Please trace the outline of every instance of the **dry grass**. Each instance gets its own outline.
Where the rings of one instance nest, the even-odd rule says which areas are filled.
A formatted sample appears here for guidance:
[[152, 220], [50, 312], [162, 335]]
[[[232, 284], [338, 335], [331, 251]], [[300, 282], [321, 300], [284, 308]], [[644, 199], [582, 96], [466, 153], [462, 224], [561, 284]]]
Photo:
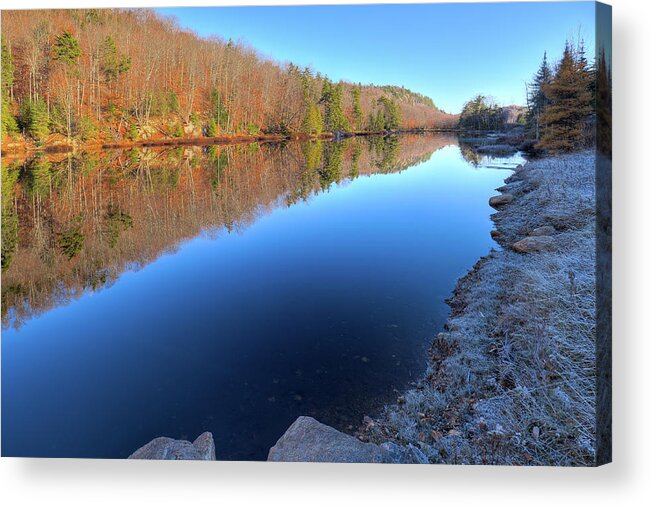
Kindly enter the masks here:
[[[505, 248], [487, 255], [460, 283], [451, 302], [452, 314], [444, 331], [435, 340], [426, 377], [388, 409], [365, 436], [376, 441], [390, 439], [419, 447], [432, 462], [445, 463], [557, 465], [595, 465], [595, 333], [595, 156], [586, 152], [567, 156], [534, 161], [509, 178], [503, 190], [514, 194], [515, 201], [493, 216]], [[526, 236], [532, 229], [549, 224], [556, 226], [557, 251], [522, 254], [512, 251], [507, 245]]]

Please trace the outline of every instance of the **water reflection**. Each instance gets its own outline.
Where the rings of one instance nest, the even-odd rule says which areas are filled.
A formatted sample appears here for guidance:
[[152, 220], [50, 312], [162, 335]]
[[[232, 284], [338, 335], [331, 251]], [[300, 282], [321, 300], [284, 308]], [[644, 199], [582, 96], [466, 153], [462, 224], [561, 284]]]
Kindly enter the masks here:
[[363, 175], [396, 172], [427, 158], [437, 149], [455, 141], [450, 137], [405, 136], [388, 138], [349, 139], [343, 142], [322, 142], [178, 148], [161, 150], [143, 149], [85, 152], [74, 155], [41, 155], [28, 160], [9, 160], [2, 165], [2, 320], [3, 326], [19, 326], [26, 320], [90, 289], [94, 290], [112, 282], [126, 269], [143, 266], [185, 239], [195, 236], [203, 230], [242, 230], [259, 216], [279, 205], [287, 206], [309, 199], [311, 195], [328, 190], [332, 184]]
[[457, 278], [491, 247], [488, 198], [507, 174], [502, 170], [474, 167], [465, 161], [453, 137], [411, 134], [397, 138], [357, 138], [335, 143], [320, 142], [123, 151], [50, 156], [3, 164], [3, 251], [2, 441], [4, 455], [91, 457], [123, 457], [157, 435], [191, 438], [206, 429], [215, 433], [218, 456], [224, 459], [264, 459], [270, 446], [297, 416], [306, 414], [348, 431], [422, 373], [427, 342], [447, 318], [445, 302]]

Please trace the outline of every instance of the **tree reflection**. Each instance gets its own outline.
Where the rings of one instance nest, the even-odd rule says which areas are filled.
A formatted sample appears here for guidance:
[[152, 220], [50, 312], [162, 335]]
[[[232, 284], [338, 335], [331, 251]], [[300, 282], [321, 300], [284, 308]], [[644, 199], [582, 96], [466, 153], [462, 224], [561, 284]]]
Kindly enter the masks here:
[[339, 142], [320, 141], [158, 149], [113, 150], [72, 154], [38, 155], [29, 160], [4, 160], [2, 168], [2, 326], [20, 324], [33, 315], [47, 310], [82, 294], [112, 284], [126, 269], [138, 269], [185, 240], [205, 231], [215, 235], [245, 228], [259, 217], [280, 205], [292, 206], [343, 181], [367, 175], [396, 172], [429, 158], [435, 150], [457, 141], [453, 137], [406, 135], [372, 139], [354, 138]]

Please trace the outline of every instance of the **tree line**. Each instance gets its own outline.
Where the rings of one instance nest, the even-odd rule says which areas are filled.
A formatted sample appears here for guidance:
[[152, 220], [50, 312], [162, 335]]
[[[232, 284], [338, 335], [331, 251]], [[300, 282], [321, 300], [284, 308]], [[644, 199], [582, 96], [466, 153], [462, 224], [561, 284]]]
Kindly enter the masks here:
[[597, 140], [599, 145], [610, 146], [610, 139], [595, 139], [597, 121], [608, 126], [599, 130], [601, 137], [610, 135], [611, 97], [611, 74], [604, 52], [592, 61], [587, 57], [584, 42], [574, 45], [567, 41], [561, 59], [556, 65], [551, 65], [545, 52], [538, 70], [527, 87], [527, 104], [525, 113], [509, 120], [512, 107], [501, 107], [488, 97], [479, 94], [465, 104], [459, 118], [459, 127], [468, 130], [502, 130], [510, 123], [522, 124], [527, 141], [526, 145], [531, 149], [553, 153], [572, 151], [594, 145]]
[[202, 38], [182, 29], [171, 19], [163, 17], [150, 10], [84, 10], [12, 11], [4, 12], [2, 23], [2, 134], [21, 135], [43, 142], [51, 132], [84, 141], [130, 139], [159, 135], [174, 137], [192, 135], [281, 134], [394, 130], [453, 126], [456, 118], [439, 110], [429, 98], [403, 88], [336, 82], [310, 68], [302, 68], [291, 63], [282, 65], [261, 56], [246, 44], [218, 38]]

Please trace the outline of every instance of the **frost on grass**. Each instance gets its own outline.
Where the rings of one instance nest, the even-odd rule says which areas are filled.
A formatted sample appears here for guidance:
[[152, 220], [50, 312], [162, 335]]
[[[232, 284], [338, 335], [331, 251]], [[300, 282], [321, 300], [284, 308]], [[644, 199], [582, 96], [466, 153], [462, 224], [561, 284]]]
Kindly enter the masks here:
[[[427, 373], [417, 386], [400, 397], [397, 404], [386, 409], [381, 418], [364, 436], [377, 441], [391, 439], [403, 444], [411, 443], [423, 451], [431, 462], [444, 463], [563, 465], [595, 465], [595, 263], [595, 155], [584, 153], [540, 160], [527, 164], [507, 180], [503, 190], [513, 194], [516, 200], [493, 216], [504, 247], [482, 259], [468, 275], [460, 280], [451, 303], [452, 313], [445, 330], [434, 339]], [[508, 245], [527, 236], [534, 228], [554, 225], [556, 251], [522, 254], [511, 250]]]

